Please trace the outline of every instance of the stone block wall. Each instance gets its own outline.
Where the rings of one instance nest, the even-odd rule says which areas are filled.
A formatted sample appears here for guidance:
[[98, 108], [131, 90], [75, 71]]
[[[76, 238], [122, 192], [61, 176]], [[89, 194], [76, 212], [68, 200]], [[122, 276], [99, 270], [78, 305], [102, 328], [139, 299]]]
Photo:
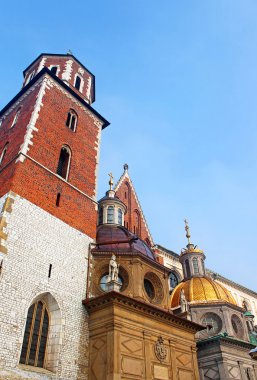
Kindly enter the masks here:
[[[6, 249], [0, 253], [0, 263], [3, 259], [0, 277], [0, 379], [19, 378], [23, 379], [32, 377], [28, 372], [23, 370], [19, 362], [28, 309], [32, 303], [38, 300], [44, 300], [50, 315], [50, 322], [46, 362], [47, 374], [41, 369], [32, 379], [87, 379], [88, 341], [88, 334], [87, 313], [81, 303], [86, 294], [88, 255], [89, 244], [92, 240], [88, 236], [77, 230], [16, 194], [11, 192], [0, 198], [0, 222], [4, 218], [3, 232], [5, 239], [0, 239]], [[53, 264], [50, 278], [49, 276], [49, 264]], [[13, 377], [9, 377], [8, 373], [13, 373]]]

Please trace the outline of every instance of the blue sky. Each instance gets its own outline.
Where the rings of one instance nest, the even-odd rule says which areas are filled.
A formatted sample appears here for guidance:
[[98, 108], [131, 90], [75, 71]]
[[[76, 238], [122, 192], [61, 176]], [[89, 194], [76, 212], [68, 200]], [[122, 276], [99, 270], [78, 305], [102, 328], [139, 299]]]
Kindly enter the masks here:
[[22, 70], [42, 52], [57, 53], [66, 53], [68, 49], [96, 75], [96, 100], [94, 107], [112, 123], [103, 133], [99, 179], [99, 197], [103, 195], [107, 185], [107, 173], [112, 171], [117, 180], [122, 172], [124, 163], [129, 163], [129, 171], [135, 186], [155, 242], [178, 252], [186, 243], [183, 220], [187, 216], [191, 228], [192, 240], [204, 250], [207, 256], [207, 266], [220, 273], [250, 288], [257, 290], [254, 266], [256, 261], [257, 202], [257, 164], [256, 159], [257, 137], [257, 3], [252, 0], [203, 0], [199, 1], [167, 0], [158, 2], [149, 0], [70, 1], [37, 3], [30, 1], [21, 2], [16, 0], [1, 5], [0, 33], [1, 39], [1, 90], [0, 105], [1, 109], [18, 91], [22, 83]]

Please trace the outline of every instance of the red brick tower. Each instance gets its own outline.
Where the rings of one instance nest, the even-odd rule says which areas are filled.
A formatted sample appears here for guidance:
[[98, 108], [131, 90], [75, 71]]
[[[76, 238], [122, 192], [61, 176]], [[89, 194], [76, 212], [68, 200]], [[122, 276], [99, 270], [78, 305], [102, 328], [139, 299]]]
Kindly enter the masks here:
[[7, 378], [6, 369], [20, 373], [19, 379], [27, 377], [27, 371], [33, 371], [37, 366], [37, 379], [51, 379], [55, 378], [81, 380], [87, 380], [88, 344], [88, 321], [82, 302], [86, 295], [89, 263], [88, 252], [96, 236], [97, 214], [96, 188], [101, 132], [109, 123], [91, 107], [95, 97], [94, 76], [72, 54], [41, 54], [24, 72], [24, 83], [21, 90], [0, 113], [0, 313], [0, 378]]
[[95, 99], [95, 76], [71, 54], [41, 54], [24, 72], [24, 83], [21, 90], [3, 109], [0, 114], [0, 197], [11, 191], [17, 194], [91, 237], [95, 237], [97, 215], [96, 188], [100, 136], [102, 131], [109, 123], [90, 106]]

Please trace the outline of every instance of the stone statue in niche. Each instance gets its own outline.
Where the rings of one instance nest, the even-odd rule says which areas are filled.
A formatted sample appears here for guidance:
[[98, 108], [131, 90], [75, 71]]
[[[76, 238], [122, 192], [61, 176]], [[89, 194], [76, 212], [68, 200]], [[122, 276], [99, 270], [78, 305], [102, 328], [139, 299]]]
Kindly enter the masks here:
[[182, 289], [180, 295], [180, 300], [181, 310], [182, 314], [184, 312], [188, 312], [188, 303], [186, 299], [185, 292], [184, 294], [184, 289]]
[[110, 260], [109, 265], [109, 275], [108, 282], [111, 281], [118, 281], [119, 268], [119, 264], [117, 264], [116, 260], [116, 256], [113, 254]]

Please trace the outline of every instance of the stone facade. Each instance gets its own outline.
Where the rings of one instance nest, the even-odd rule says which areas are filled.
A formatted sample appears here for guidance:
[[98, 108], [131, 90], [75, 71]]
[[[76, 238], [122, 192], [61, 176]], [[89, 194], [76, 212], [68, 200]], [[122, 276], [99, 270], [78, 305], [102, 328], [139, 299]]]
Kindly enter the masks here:
[[[35, 378], [46, 379], [50, 378], [67, 379], [87, 379], [86, 370], [88, 355], [88, 340], [87, 313], [81, 302], [86, 293], [88, 259], [87, 261], [89, 245], [92, 239], [19, 196], [12, 193], [0, 198], [0, 207], [4, 208], [1, 215], [5, 215], [6, 224], [4, 230], [7, 236], [5, 242], [6, 252], [0, 253], [0, 260], [3, 260], [0, 287], [0, 332], [0, 379], [27, 378], [27, 372], [20, 370], [24, 367], [19, 365], [19, 361], [28, 309], [31, 304], [40, 298], [46, 303], [50, 316], [50, 326], [47, 350], [46, 369], [52, 372], [41, 374], [37, 373]], [[4, 207], [8, 198], [13, 200], [11, 208], [7, 211]], [[49, 264], [53, 266], [49, 277]]]

